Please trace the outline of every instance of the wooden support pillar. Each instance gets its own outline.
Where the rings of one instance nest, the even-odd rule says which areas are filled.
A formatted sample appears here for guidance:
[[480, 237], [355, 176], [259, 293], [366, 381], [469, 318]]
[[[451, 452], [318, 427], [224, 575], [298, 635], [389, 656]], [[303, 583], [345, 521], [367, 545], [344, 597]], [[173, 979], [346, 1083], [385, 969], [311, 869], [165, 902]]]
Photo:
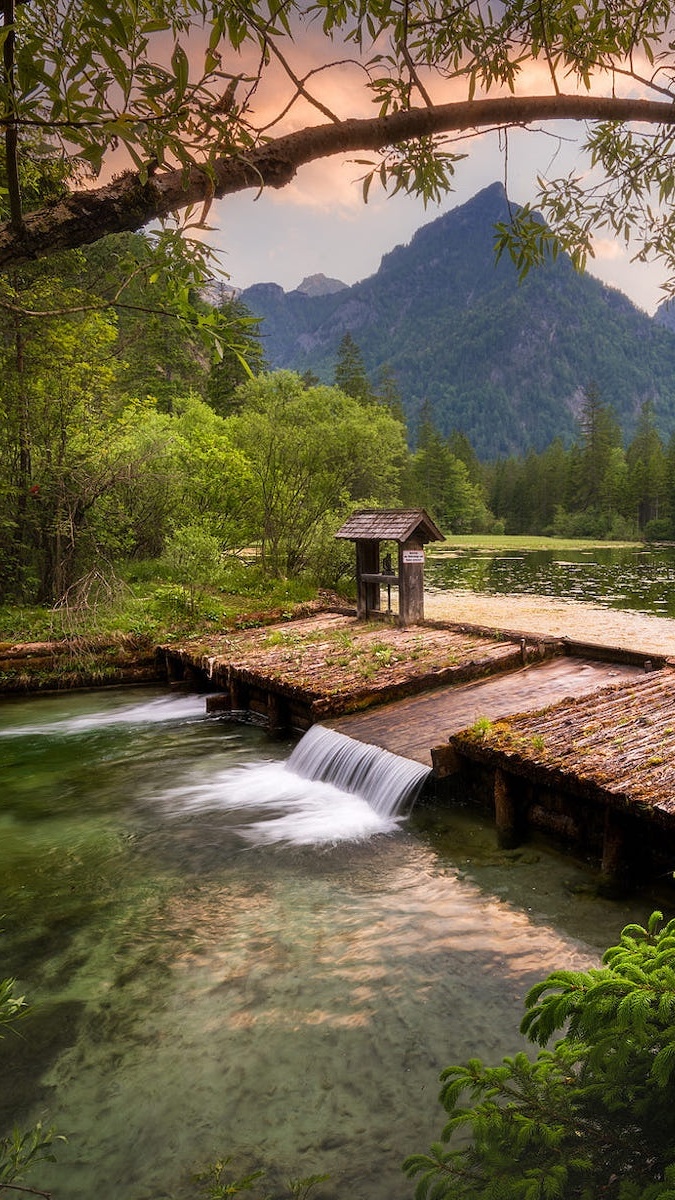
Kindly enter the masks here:
[[453, 746], [449, 743], [445, 743], [431, 748], [431, 754], [434, 778], [439, 779], [445, 778], [460, 771], [461, 767], [461, 760]]
[[495, 820], [498, 845], [500, 849], [514, 849], [521, 843], [520, 822], [517, 802], [514, 792], [514, 781], [498, 767], [495, 772], [494, 785], [494, 800]]
[[165, 654], [166, 674], [168, 682], [179, 682], [183, 680], [184, 676], [184, 665], [181, 659], [168, 652]]
[[357, 618], [366, 620], [370, 612], [380, 612], [380, 582], [367, 581], [362, 577], [367, 574], [378, 574], [380, 569], [379, 560], [379, 540], [356, 541]]
[[403, 626], [420, 623], [424, 620], [424, 551], [423, 544], [418, 538], [412, 538], [399, 546], [399, 561], [398, 565], [399, 585], [399, 623]]
[[599, 891], [604, 895], [614, 897], [624, 894], [628, 888], [631, 856], [625, 828], [617, 814], [608, 805], [605, 810], [605, 817]]
[[283, 737], [287, 731], [288, 723], [285, 718], [286, 708], [282, 697], [277, 692], [269, 691], [267, 694], [267, 732], [270, 737]]
[[245, 711], [247, 707], [248, 697], [246, 685], [235, 675], [230, 673], [229, 686], [230, 706], [233, 711]]
[[198, 690], [202, 690], [205, 685], [205, 677], [204, 672], [199, 669], [195, 664], [190, 663], [186, 663], [184, 668], [183, 681]]

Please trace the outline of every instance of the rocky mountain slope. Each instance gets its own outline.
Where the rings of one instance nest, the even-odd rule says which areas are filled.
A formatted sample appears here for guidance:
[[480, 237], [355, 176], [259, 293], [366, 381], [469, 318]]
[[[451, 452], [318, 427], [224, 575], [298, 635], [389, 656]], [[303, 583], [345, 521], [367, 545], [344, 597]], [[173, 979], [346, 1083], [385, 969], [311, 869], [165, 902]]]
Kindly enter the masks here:
[[507, 197], [501, 184], [493, 184], [468, 202], [420, 228], [409, 243], [384, 256], [377, 273], [350, 287], [312, 276], [296, 290], [288, 293], [273, 283], [259, 284], [244, 291], [241, 298], [262, 321], [263, 342], [269, 366], [311, 371], [332, 382], [336, 351], [343, 335], [349, 331], [361, 350], [374, 387], [384, 369], [395, 376], [413, 434], [422, 404], [428, 401], [438, 427], [446, 434], [457, 428], [468, 435], [480, 456], [488, 458], [545, 447], [555, 436], [572, 437], [585, 388], [593, 383], [614, 407], [627, 437], [631, 435], [642, 402], [653, 399], [658, 425], [665, 436], [675, 431], [675, 332], [636, 308], [623, 294], [588, 275], [577, 274], [565, 257], [531, 272], [521, 285], [509, 257], [494, 261], [494, 223], [508, 219]]

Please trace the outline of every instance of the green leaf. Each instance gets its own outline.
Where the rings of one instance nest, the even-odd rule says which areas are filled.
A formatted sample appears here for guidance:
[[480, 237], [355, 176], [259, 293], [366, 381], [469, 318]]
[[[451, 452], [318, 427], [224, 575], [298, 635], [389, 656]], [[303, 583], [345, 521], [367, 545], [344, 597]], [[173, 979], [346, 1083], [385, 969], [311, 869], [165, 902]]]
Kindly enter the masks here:
[[189, 61], [186, 53], [178, 41], [172, 54], [171, 63], [175, 78], [176, 100], [179, 104], [184, 96], [188, 85], [189, 77]]

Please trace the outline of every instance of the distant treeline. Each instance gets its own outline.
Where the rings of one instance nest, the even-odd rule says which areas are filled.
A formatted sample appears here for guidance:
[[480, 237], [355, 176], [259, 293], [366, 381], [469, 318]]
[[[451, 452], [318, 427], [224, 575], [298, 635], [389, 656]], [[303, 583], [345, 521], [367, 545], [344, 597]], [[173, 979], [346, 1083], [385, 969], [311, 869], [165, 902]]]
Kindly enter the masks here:
[[[659, 433], [652, 402], [643, 404], [632, 440], [625, 446], [617, 415], [596, 385], [590, 382], [583, 396], [576, 437], [568, 447], [558, 437], [545, 450], [481, 463], [468, 436], [456, 430], [447, 438], [437, 428], [432, 404], [423, 404], [416, 428], [408, 431], [408, 440], [414, 442], [401, 481], [401, 502], [412, 506], [425, 506], [446, 533], [482, 532], [619, 539], [675, 540], [675, 436], [666, 445]], [[348, 333], [340, 345], [334, 383], [363, 402], [386, 404], [404, 422], [403, 408], [392, 378], [385, 378], [375, 390], [369, 382], [358, 347]]]
[[568, 449], [557, 439], [541, 453], [503, 459], [482, 468], [486, 505], [505, 533], [617, 539], [638, 537], [653, 540], [675, 540], [675, 437], [665, 445], [657, 430], [652, 402], [643, 404], [632, 440], [625, 446], [612, 404], [605, 402], [592, 384], [585, 392], [578, 436]]
[[611, 539], [675, 540], [675, 436], [666, 445], [657, 430], [652, 402], [643, 404], [633, 439], [626, 446], [612, 404], [605, 402], [593, 384], [586, 389], [579, 419], [578, 436], [568, 448], [557, 438], [543, 452], [498, 459], [490, 463], [480, 462], [468, 438], [457, 430], [445, 439], [435, 426], [429, 405], [423, 407], [416, 433], [416, 448], [410, 455], [403, 490], [403, 502], [426, 507], [446, 533], [486, 532]]

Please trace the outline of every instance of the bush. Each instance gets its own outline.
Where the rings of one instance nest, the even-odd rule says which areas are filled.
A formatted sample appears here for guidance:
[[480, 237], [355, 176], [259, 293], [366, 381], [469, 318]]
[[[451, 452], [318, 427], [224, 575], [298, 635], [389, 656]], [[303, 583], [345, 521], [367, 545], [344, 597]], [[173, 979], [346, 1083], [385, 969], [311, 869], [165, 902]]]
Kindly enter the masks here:
[[655, 518], [646, 523], [643, 532], [644, 539], [647, 541], [667, 541], [672, 539], [674, 531], [673, 524], [669, 518]]
[[[40, 1122], [24, 1133], [15, 1127], [10, 1135], [0, 1138], [0, 1193], [8, 1190], [25, 1194], [46, 1195], [23, 1182], [32, 1169], [40, 1162], [56, 1160], [53, 1150], [56, 1141], [64, 1141], [64, 1137], [57, 1137], [53, 1129], [44, 1130]], [[12, 978], [0, 979], [0, 1038], [2, 1029], [12, 1028], [15, 1022], [26, 1014], [27, 1008], [24, 998], [15, 994], [16, 983]]]
[[[662, 926], [662, 913], [653, 913], [647, 928], [631, 924], [623, 930], [619, 944], [605, 951], [602, 967], [584, 972], [556, 971], [529, 992], [521, 1031], [543, 1048], [561, 1028], [566, 1032], [551, 1050], [541, 1049], [533, 1060], [521, 1052], [496, 1067], [486, 1067], [477, 1058], [462, 1066], [449, 1066], [442, 1074], [441, 1100], [448, 1117], [440, 1139], [427, 1155], [412, 1155], [403, 1166], [409, 1176], [420, 1176], [415, 1193], [418, 1200], [555, 1200], [675, 1200], [675, 919]], [[468, 1144], [451, 1145], [457, 1133], [469, 1134]]]

